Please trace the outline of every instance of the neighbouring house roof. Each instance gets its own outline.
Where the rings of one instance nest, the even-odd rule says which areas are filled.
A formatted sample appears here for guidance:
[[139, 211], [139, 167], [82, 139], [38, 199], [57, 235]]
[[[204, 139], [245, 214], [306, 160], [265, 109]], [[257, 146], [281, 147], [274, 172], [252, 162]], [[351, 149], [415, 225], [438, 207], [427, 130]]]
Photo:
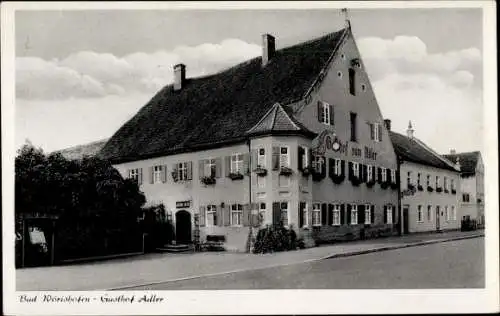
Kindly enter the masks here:
[[104, 146], [109, 139], [104, 139], [97, 141], [93, 142], [68, 148], [56, 151], [56, 153], [60, 153], [67, 159], [74, 160], [81, 159], [84, 157], [96, 156], [98, 153]]
[[[173, 85], [168, 85], [160, 91], [131, 119], [116, 132], [101, 150], [100, 155], [115, 162], [139, 160], [157, 156], [197, 150], [207, 147], [245, 140], [251, 135], [250, 130], [263, 132], [273, 122], [271, 131], [283, 131], [311, 133], [293, 119], [286, 105], [302, 99], [331, 58], [348, 29], [344, 29], [313, 40], [276, 51], [270, 62], [264, 68], [260, 56], [213, 75], [197, 78], [186, 79], [186, 85], [179, 91], [173, 91]], [[275, 106], [276, 102], [283, 106]], [[189, 64], [186, 70], [189, 74]]]
[[472, 152], [468, 152], [453, 154], [449, 154], [443, 155], [444, 157], [453, 162], [456, 163], [458, 157], [461, 169], [461, 173], [463, 174], [474, 175], [475, 173], [476, 167], [480, 157], [480, 152], [478, 151], [474, 151]]
[[402, 160], [430, 166], [438, 168], [456, 171], [458, 172], [453, 163], [442, 157], [431, 149], [421, 141], [414, 137], [410, 138], [401, 134], [391, 131], [390, 132], [390, 137], [397, 156]]

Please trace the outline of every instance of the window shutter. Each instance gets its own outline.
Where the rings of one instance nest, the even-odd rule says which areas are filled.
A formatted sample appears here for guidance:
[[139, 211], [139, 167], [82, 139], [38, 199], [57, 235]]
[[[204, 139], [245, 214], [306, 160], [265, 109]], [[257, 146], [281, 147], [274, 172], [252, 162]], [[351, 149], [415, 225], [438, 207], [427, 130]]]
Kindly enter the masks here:
[[142, 168], [139, 168], [138, 171], [139, 172], [138, 179], [138, 183], [140, 186], [143, 182], [143, 175]]
[[251, 169], [253, 169], [249, 171], [255, 170], [258, 164], [258, 150], [256, 149], [252, 149], [251, 152]]
[[373, 140], [375, 139], [374, 130], [375, 125], [373, 123], [369, 123], [370, 131], [370, 139]]
[[224, 159], [225, 169], [224, 167], [225, 171], [225, 176], [228, 177], [229, 177], [229, 175], [231, 171], [231, 156], [225, 156]]
[[330, 115], [330, 125], [334, 125], [334, 109], [333, 105], [329, 105]]
[[318, 101], [317, 106], [317, 116], [318, 122], [322, 122], [322, 118], [324, 113], [323, 114], [324, 108], [323, 110], [322, 102], [320, 101]]
[[321, 204], [321, 223], [322, 225], [326, 225], [327, 223], [327, 205], [328, 204], [325, 203]]
[[341, 174], [344, 178], [345, 176], [345, 169], [346, 167], [345, 160], [341, 160]]
[[231, 209], [230, 205], [226, 205], [222, 208], [223, 218], [224, 226], [230, 226], [230, 217]]
[[349, 225], [350, 225], [351, 221], [351, 214], [352, 206], [351, 204], [347, 204], [346, 220], [346, 224]]
[[303, 162], [304, 164], [303, 156], [305, 152], [304, 148], [302, 146], [298, 146], [298, 170], [301, 171], [303, 170]]
[[192, 174], [192, 170], [193, 166], [192, 165], [192, 161], [190, 161], [186, 163], [187, 167], [186, 166], [187, 180], [192, 180], [193, 176]]
[[249, 204], [245, 204], [243, 205], [242, 220], [242, 225], [246, 227], [250, 225], [250, 206]]
[[348, 178], [349, 180], [352, 179], [353, 175], [353, 164], [350, 160], [349, 162], [348, 167]]
[[279, 161], [280, 155], [280, 148], [277, 146], [273, 146], [272, 149], [272, 170], [279, 170], [279, 165], [280, 165]]
[[328, 225], [332, 225], [333, 223], [333, 209], [334, 205], [332, 204], [328, 204]]
[[222, 177], [221, 176], [222, 170], [222, 159], [221, 157], [217, 157], [215, 160], [216, 169], [215, 173], [215, 177], [218, 178]]
[[333, 158], [329, 158], [328, 161], [328, 163], [329, 177], [333, 179], [334, 177], [334, 172], [335, 160]]
[[380, 167], [376, 168], [378, 169], [378, 183], [382, 183], [382, 168]]
[[395, 223], [397, 223], [396, 218], [396, 207], [393, 206], [392, 209], [392, 221], [393, 225]]
[[341, 225], [347, 224], [346, 223], [345, 208], [345, 204], [341, 204], [340, 207], [340, 217]]
[[203, 227], [206, 225], [206, 207], [204, 206], [200, 206], [199, 209], [199, 213], [200, 217], [199, 224], [202, 228]]
[[377, 140], [382, 141], [382, 124], [380, 124], [378, 125], [379, 133], [378, 132], [379, 139]]
[[167, 169], [168, 171], [167, 166], [168, 165], [163, 165], [162, 168], [162, 179], [161, 179], [163, 183], [166, 183], [167, 181], [167, 174], [168, 176]]
[[363, 205], [358, 205], [358, 224], [364, 224], [365, 218], [365, 205], [361, 204]]
[[249, 174], [250, 164], [250, 153], [247, 153], [243, 154], [243, 167], [242, 174], [247, 175]]
[[391, 169], [388, 168], [386, 171], [387, 175], [387, 183], [391, 183], [392, 180], [391, 179], [392, 174]]
[[149, 169], [149, 174], [150, 182], [148, 183], [153, 184], [154, 182], [154, 167], [150, 166], [152, 167], [147, 168]]
[[371, 213], [370, 215], [372, 225], [374, 222], [375, 224], [375, 205], [371, 205], [370, 208], [370, 213]]
[[215, 224], [218, 226], [223, 226], [223, 214], [222, 209], [220, 205], [218, 205], [216, 206], [217, 222]]
[[384, 205], [384, 224], [387, 224], [387, 205]]
[[313, 161], [314, 157], [312, 151], [313, 153], [312, 149], [309, 149], [307, 153], [308, 154], [308, 158], [309, 166], [312, 166], [313, 165]]
[[304, 225], [303, 216], [304, 218], [304, 213], [305, 203], [303, 202], [299, 202], [299, 211], [298, 215], [299, 219], [298, 220], [299, 224], [299, 228], [303, 227]]
[[323, 162], [321, 170], [321, 178], [325, 178], [326, 176], [326, 166], [327, 162], [326, 157], [321, 157], [323, 158]]
[[204, 172], [205, 160], [200, 160], [199, 163], [199, 178], [201, 179], [205, 176]]
[[280, 203], [278, 202], [273, 202], [273, 225], [277, 225], [280, 224], [281, 220], [281, 216]]
[[358, 166], [358, 176], [360, 180], [361, 184], [362, 183], [364, 182], [364, 166], [366, 165], [359, 163]]

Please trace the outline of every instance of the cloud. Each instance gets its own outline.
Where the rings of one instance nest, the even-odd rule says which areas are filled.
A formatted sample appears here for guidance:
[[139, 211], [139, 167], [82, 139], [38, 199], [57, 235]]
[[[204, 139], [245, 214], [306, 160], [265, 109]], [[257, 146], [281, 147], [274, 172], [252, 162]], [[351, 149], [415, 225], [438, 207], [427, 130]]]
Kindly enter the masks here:
[[206, 43], [194, 47], [184, 46], [177, 47], [171, 51], [161, 51], [150, 53], [138, 52], [122, 57], [118, 57], [108, 53], [100, 53], [89, 51], [83, 51], [72, 54], [61, 60], [55, 60], [48, 61], [35, 57], [20, 57], [16, 59], [16, 92], [18, 98], [29, 99], [65, 99], [71, 97], [99, 97], [118, 94], [142, 92], [153, 93], [173, 80], [173, 65], [183, 62], [187, 67], [187, 75], [191, 78], [216, 72], [241, 62], [260, 55], [261, 47], [236, 39], [227, 39], [218, 44]]

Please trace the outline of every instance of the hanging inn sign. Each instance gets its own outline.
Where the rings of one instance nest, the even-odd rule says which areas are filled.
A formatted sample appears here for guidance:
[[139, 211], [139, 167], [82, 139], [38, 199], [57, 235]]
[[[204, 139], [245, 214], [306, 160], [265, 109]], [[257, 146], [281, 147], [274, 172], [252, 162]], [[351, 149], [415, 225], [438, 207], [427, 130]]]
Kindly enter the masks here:
[[327, 151], [331, 151], [339, 153], [347, 156], [351, 151], [351, 156], [356, 157], [363, 157], [367, 159], [376, 160], [377, 158], [377, 154], [374, 149], [367, 146], [359, 147], [352, 143], [349, 147], [349, 142], [340, 140], [334, 131], [324, 129], [312, 142], [312, 154], [316, 156], [324, 156]]

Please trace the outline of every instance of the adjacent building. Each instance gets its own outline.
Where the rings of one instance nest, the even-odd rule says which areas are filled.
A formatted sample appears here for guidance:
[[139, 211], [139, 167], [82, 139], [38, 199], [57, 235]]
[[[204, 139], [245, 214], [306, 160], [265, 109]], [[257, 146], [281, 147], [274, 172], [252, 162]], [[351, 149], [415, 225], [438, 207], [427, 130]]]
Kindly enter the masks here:
[[461, 183], [459, 193], [461, 213], [462, 217], [468, 217], [476, 220], [480, 226], [483, 226], [485, 222], [484, 209], [484, 166], [482, 157], [479, 151], [459, 153], [456, 153], [455, 150], [451, 150], [450, 154], [444, 155], [444, 157], [460, 166], [460, 171]]
[[403, 234], [418, 232], [438, 231], [459, 229], [461, 224], [460, 193], [456, 191], [460, 189], [460, 167], [440, 155], [414, 136], [414, 130], [410, 121], [406, 136], [395, 132], [389, 132], [398, 158], [400, 182]]
[[[172, 216], [178, 243], [188, 243], [197, 238], [203, 241], [210, 235], [223, 238], [228, 249], [247, 251], [249, 238], [258, 226], [280, 223], [295, 230], [309, 244], [396, 234], [400, 224], [398, 208], [397, 161], [390, 135], [385, 125], [348, 21], [346, 27], [336, 32], [277, 51], [274, 37], [268, 34], [262, 36], [263, 55], [213, 75], [189, 79], [189, 65], [174, 65], [174, 83], [163, 88], [131, 119], [114, 134], [100, 151], [100, 156], [110, 160], [123, 176], [136, 179], [150, 204], [163, 203]], [[456, 170], [444, 168], [435, 168], [442, 180], [447, 175], [451, 186]], [[432, 193], [449, 198], [441, 207], [452, 207], [453, 193]]]

